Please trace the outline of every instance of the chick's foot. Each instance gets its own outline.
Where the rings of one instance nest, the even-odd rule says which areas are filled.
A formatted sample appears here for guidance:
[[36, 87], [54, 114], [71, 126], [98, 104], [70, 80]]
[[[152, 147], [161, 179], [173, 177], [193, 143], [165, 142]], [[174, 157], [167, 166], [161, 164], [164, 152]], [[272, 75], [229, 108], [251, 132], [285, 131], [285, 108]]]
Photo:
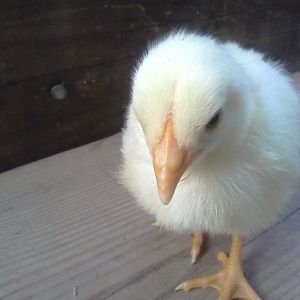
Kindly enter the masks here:
[[179, 285], [176, 289], [176, 291], [180, 290], [189, 291], [195, 288], [203, 288], [212, 287], [218, 290], [219, 294], [219, 300], [243, 299], [252, 300], [261, 300], [261, 298], [257, 295], [248, 282], [244, 276], [241, 264], [241, 255], [242, 241], [241, 237], [235, 235], [233, 238], [230, 254], [228, 257], [224, 252], [219, 252], [217, 258], [223, 265], [220, 271], [211, 275], [198, 278], [186, 281]]

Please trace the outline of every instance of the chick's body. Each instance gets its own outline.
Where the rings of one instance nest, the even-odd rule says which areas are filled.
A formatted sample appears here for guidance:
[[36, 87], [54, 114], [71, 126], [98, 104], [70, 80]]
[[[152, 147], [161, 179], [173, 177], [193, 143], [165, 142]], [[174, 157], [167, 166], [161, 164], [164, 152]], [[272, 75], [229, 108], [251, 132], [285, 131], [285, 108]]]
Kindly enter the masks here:
[[[299, 128], [297, 124], [299, 98], [288, 77], [279, 65], [264, 59], [261, 54], [251, 50], [246, 50], [233, 43], [220, 44], [207, 37], [181, 33], [172, 35], [152, 47], [144, 57], [133, 78], [133, 96], [135, 100], [129, 106], [127, 121], [123, 134], [123, 144], [122, 148], [123, 158], [122, 177], [125, 185], [135, 197], [138, 203], [164, 227], [177, 231], [191, 231], [202, 230], [207, 232], [232, 234], [237, 233], [245, 234], [266, 227], [274, 221], [293, 192], [293, 186], [299, 175]], [[154, 127], [158, 127], [159, 111], [154, 111], [138, 115], [135, 105], [148, 93], [147, 102], [149, 106], [166, 103], [167, 108], [162, 113], [172, 110], [174, 99], [178, 98], [185, 82], [189, 81], [191, 75], [187, 69], [194, 57], [198, 61], [194, 67], [203, 75], [203, 84], [207, 87], [205, 95], [196, 101], [187, 99], [177, 106], [178, 111], [185, 112], [185, 106], [197, 110], [206, 105], [205, 98], [209, 97], [209, 87], [214, 94], [214, 88], [222, 90], [219, 86], [232, 84], [227, 77], [233, 78], [238, 88], [246, 90], [247, 104], [244, 108], [249, 119], [245, 120], [238, 118], [231, 120], [233, 126], [230, 130], [239, 136], [238, 131], [243, 130], [238, 139], [230, 136], [220, 140], [216, 146], [207, 152], [203, 158], [191, 163], [179, 182], [169, 206], [163, 205], [159, 199], [151, 154], [151, 143], [146, 139], [141, 117]], [[218, 78], [211, 79], [210, 69], [215, 69]], [[196, 92], [192, 90], [188, 92], [191, 99]], [[223, 61], [218, 73], [218, 61]], [[227, 117], [225, 110], [223, 118]]]

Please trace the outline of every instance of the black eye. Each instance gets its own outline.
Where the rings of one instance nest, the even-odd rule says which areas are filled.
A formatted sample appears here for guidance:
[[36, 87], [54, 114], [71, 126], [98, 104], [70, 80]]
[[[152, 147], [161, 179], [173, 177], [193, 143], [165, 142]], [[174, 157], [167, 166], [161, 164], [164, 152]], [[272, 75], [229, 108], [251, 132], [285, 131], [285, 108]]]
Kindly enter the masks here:
[[217, 128], [218, 124], [219, 126], [220, 119], [221, 121], [222, 110], [219, 110], [210, 120], [207, 124], [205, 129], [206, 129], [207, 132], [212, 131]]

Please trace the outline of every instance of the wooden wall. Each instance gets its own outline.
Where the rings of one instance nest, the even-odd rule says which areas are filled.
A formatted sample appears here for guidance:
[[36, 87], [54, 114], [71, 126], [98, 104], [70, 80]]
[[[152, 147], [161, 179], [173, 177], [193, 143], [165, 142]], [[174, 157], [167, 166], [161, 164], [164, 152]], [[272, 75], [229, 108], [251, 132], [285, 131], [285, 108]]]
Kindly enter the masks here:
[[[123, 122], [123, 115], [128, 99], [130, 80], [130, 73], [134, 64], [148, 42], [175, 27], [183, 26], [212, 34], [223, 39], [239, 40], [243, 45], [265, 51], [275, 58], [285, 61], [290, 71], [300, 69], [300, 2], [288, 0], [263, 0], [167, 1], [152, 0], [128, 1], [73, 0], [1, 0], [0, 5], [0, 148], [0, 172], [5, 170], [109, 135], [119, 130]], [[54, 99], [50, 89], [57, 84], [63, 84], [66, 90], [66, 97], [61, 100]]]

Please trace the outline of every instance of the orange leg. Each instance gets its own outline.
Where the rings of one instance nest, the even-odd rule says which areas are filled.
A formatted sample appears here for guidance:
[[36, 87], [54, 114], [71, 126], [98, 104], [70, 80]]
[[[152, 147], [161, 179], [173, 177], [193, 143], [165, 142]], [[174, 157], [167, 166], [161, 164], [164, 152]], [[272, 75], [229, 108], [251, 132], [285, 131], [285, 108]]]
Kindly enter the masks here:
[[194, 234], [192, 246], [191, 251], [191, 263], [194, 265], [199, 257], [201, 251], [203, 240], [203, 232], [201, 231], [196, 231]]
[[157, 229], [160, 229], [160, 223], [157, 221], [156, 221], [151, 224], [151, 225]]
[[[203, 239], [203, 232], [201, 231], [195, 231], [193, 235], [193, 239], [191, 251], [191, 263], [194, 264], [195, 264], [200, 255]], [[160, 229], [160, 225], [158, 221], [156, 221], [150, 225], [158, 229]]]
[[244, 276], [241, 263], [242, 237], [237, 235], [233, 235], [231, 248], [229, 257], [223, 252], [219, 252], [217, 258], [223, 265], [222, 269], [218, 272], [211, 275], [198, 278], [184, 282], [177, 287], [176, 291], [180, 290], [189, 291], [195, 288], [201, 288], [212, 287], [217, 289], [220, 295], [219, 300], [229, 300], [238, 298], [250, 300], [262, 300], [255, 292], [249, 284]]

